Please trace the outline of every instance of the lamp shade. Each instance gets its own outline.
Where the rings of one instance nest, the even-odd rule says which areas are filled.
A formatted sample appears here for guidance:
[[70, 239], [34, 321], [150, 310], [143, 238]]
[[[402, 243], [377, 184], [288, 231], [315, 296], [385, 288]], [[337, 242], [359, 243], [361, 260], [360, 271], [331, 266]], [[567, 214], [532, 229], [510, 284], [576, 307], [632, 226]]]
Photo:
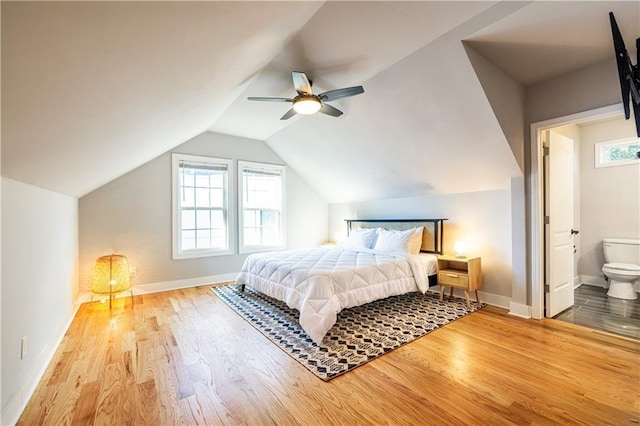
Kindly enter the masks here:
[[98, 258], [96, 262], [93, 277], [92, 292], [98, 294], [112, 294], [130, 289], [130, 277], [128, 261], [126, 256], [113, 254]]
[[456, 241], [454, 245], [454, 249], [456, 253], [456, 256], [459, 257], [463, 258], [468, 249], [468, 244], [464, 241]]

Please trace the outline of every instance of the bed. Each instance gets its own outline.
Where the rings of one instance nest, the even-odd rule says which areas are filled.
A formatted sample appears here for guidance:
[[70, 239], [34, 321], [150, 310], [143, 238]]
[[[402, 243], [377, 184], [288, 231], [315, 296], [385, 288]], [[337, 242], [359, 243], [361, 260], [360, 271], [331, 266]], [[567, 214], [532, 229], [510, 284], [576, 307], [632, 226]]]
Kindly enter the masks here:
[[314, 342], [319, 343], [336, 321], [338, 313], [342, 310], [391, 296], [417, 291], [426, 292], [430, 284], [434, 284], [437, 268], [436, 254], [442, 254], [443, 223], [445, 219], [412, 219], [408, 220], [347, 220], [348, 238], [343, 246], [327, 247], [251, 254], [246, 260], [235, 282], [242, 289], [247, 285], [258, 291], [283, 302], [300, 312], [299, 323]]

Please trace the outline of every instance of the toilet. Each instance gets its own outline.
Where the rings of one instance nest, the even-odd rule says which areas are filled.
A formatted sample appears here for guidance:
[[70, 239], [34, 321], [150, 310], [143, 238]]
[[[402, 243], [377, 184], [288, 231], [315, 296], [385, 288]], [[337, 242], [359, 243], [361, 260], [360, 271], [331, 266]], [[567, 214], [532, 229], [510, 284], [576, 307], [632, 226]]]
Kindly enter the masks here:
[[604, 239], [603, 244], [604, 254], [606, 262], [601, 270], [609, 280], [609, 289], [606, 296], [620, 299], [635, 300], [638, 296], [634, 288], [634, 282], [640, 278], [640, 240], [624, 239]]

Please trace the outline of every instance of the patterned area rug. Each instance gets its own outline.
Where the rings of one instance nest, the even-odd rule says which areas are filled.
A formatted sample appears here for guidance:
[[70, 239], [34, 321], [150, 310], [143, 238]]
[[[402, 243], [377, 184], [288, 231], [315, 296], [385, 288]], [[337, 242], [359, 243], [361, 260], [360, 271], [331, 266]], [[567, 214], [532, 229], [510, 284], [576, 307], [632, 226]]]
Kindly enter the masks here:
[[464, 300], [447, 298], [440, 303], [438, 294], [428, 292], [424, 294], [417, 292], [391, 297], [340, 312], [336, 323], [329, 331], [319, 346], [313, 342], [305, 333], [298, 323], [298, 311], [290, 308], [285, 304], [247, 287], [242, 293], [237, 286], [230, 286], [213, 287], [212, 291], [264, 335], [321, 379], [327, 381], [390, 351], [414, 340], [438, 328], [479, 309], [486, 304], [473, 304], [468, 309]]

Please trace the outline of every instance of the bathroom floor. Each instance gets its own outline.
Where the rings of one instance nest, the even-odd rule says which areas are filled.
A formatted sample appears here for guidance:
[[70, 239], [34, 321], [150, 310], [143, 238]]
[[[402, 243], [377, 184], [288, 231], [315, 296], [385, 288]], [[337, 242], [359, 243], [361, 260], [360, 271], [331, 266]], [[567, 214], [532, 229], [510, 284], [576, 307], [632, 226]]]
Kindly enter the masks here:
[[575, 299], [574, 306], [557, 315], [554, 319], [633, 338], [640, 340], [640, 298], [635, 300], [626, 300], [610, 298], [606, 295], [607, 289], [595, 286], [582, 285], [575, 289]]

